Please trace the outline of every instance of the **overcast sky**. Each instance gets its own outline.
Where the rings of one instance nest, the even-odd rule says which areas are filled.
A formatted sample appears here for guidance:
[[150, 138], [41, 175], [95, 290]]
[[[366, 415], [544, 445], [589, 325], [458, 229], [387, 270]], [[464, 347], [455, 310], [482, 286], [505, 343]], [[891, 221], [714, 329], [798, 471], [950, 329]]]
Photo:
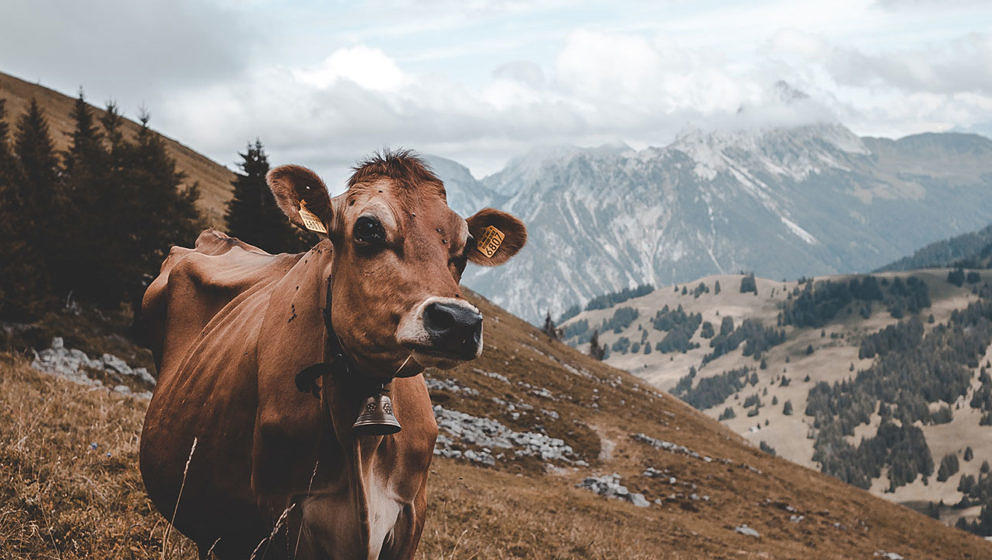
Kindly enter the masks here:
[[[533, 146], [564, 143], [590, 145], [622, 141], [636, 147], [667, 144], [686, 125], [704, 128], [792, 124], [825, 119], [838, 119], [859, 134], [896, 137], [921, 131], [966, 130], [992, 131], [992, 7], [989, 2], [836, 0], [814, 4], [795, 0], [738, 2], [678, 1], [622, 2], [455, 0], [345, 2], [207, 1], [172, 0], [168, 2], [3, 0], [0, 9], [0, 70], [72, 94], [82, 85], [92, 103], [115, 99], [130, 116], [147, 106], [155, 128], [230, 167], [248, 140], [261, 137], [274, 163], [300, 162], [325, 174], [330, 183], [339, 183], [356, 159], [382, 146], [401, 146], [456, 159], [481, 178]], [[780, 79], [812, 96], [801, 108], [783, 107], [773, 86]]]

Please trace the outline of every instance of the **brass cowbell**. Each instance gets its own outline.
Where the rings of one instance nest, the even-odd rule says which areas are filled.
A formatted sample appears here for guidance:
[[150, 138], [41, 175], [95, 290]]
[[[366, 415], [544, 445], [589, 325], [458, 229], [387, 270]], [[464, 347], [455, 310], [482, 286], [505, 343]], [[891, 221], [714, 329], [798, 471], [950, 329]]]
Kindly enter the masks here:
[[388, 394], [389, 390], [387, 383], [378, 389], [365, 399], [360, 413], [353, 426], [355, 433], [361, 435], [387, 435], [396, 433], [401, 430], [401, 426], [394, 414], [391, 400]]

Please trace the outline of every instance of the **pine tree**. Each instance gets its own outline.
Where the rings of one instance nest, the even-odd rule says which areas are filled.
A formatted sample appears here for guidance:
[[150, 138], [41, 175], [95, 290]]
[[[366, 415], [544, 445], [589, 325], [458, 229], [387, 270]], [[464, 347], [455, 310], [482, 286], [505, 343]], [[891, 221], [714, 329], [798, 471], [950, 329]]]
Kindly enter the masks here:
[[254, 143], [249, 143], [245, 153], [238, 153], [242, 160], [239, 166], [242, 172], [237, 174], [232, 184], [234, 188], [233, 197], [227, 206], [226, 219], [229, 234], [270, 252], [301, 252], [312, 246], [314, 239], [308, 234], [305, 241], [301, 232], [291, 224], [276, 204], [273, 196], [267, 185], [265, 177], [269, 169], [269, 164], [261, 142], [257, 138]]
[[600, 345], [598, 337], [598, 330], [594, 330], [589, 343], [589, 355], [595, 359], [602, 360], [605, 358], [606, 349], [604, 345]]
[[956, 455], [952, 453], [943, 456], [938, 472], [937, 480], [942, 482], [948, 480], [948, 478], [958, 472], [959, 468], [959, 462]]
[[[20, 169], [15, 197], [19, 202], [21, 217], [25, 221], [27, 238], [43, 255], [50, 255], [50, 250], [55, 248], [57, 239], [55, 231], [60, 224], [58, 212], [63, 203], [61, 189], [59, 183], [60, 175], [58, 162], [49, 132], [49, 126], [36, 100], [32, 99], [29, 109], [19, 120], [15, 138], [14, 149]], [[46, 256], [45, 266], [50, 270], [50, 262]]]
[[127, 204], [121, 216], [126, 235], [131, 239], [123, 268], [127, 275], [120, 299], [133, 302], [140, 298], [148, 281], [152, 278], [172, 245], [191, 245], [203, 226], [195, 204], [199, 197], [199, 188], [197, 183], [182, 189], [184, 174], [176, 169], [176, 163], [167, 153], [162, 138], [148, 127], [150, 115], [145, 111], [139, 116], [140, 126], [134, 143], [127, 145], [124, 151], [125, 175], [125, 200]]
[[28, 112], [19, 119], [12, 150], [9, 144], [5, 115], [0, 115], [3, 122], [0, 152], [0, 224], [0, 233], [4, 242], [0, 244], [0, 293], [0, 315], [7, 319], [28, 320], [36, 318], [46, 310], [54, 306], [57, 299], [52, 295], [53, 251], [58, 250], [59, 212], [62, 206], [59, 185], [59, 171], [46, 121], [36, 101], [32, 100]]
[[559, 340], [559, 333], [550, 315], [550, 311], [547, 311], [546, 317], [542, 331], [550, 338], [553, 340]]
[[37, 252], [32, 250], [24, 237], [26, 233], [25, 218], [20, 211], [20, 195], [16, 161], [9, 142], [9, 126], [6, 120], [5, 99], [0, 98], [0, 241], [0, 318], [18, 320], [32, 319], [40, 313], [44, 302], [39, 299], [45, 286]]
[[21, 169], [21, 202], [25, 209], [33, 212], [32, 217], [40, 223], [50, 225], [47, 221], [60, 193], [58, 186], [59, 173], [58, 162], [49, 132], [48, 122], [36, 100], [32, 99], [28, 112], [23, 115], [18, 123], [14, 147]]
[[0, 174], [5, 174], [13, 164], [13, 156], [9, 144], [9, 125], [6, 120], [6, 99], [0, 97]]
[[67, 217], [63, 229], [65, 236], [58, 258], [58, 265], [55, 275], [60, 292], [86, 296], [104, 289], [93, 273], [104, 264], [99, 262], [106, 247], [106, 222], [115, 218], [104, 214], [108, 209], [105, 191], [114, 184], [110, 177], [109, 157], [102, 143], [102, 135], [96, 124], [93, 114], [81, 90], [70, 114], [75, 123], [69, 148], [63, 155], [63, 162]]
[[64, 154], [64, 168], [67, 175], [71, 175], [80, 167], [86, 167], [89, 172], [104, 167], [104, 151], [102, 145], [102, 136], [96, 124], [93, 114], [85, 100], [84, 92], [80, 90], [76, 99], [70, 115], [75, 124], [74, 130], [70, 135], [72, 139], [69, 150]]
[[[82, 199], [81, 221], [85, 223], [88, 230], [85, 242], [89, 246], [84, 252], [91, 263], [80, 274], [75, 285], [77, 296], [103, 307], [115, 307], [120, 303], [128, 280], [133, 274], [129, 257], [135, 253], [133, 228], [141, 226], [135, 218], [133, 208], [142, 191], [133, 181], [130, 173], [133, 146], [125, 141], [121, 129], [123, 120], [115, 103], [109, 102], [100, 118], [101, 131], [93, 134], [101, 137], [99, 158], [103, 173], [100, 177], [97, 165], [89, 165], [81, 161], [74, 162], [68, 176], [78, 190], [72, 194], [78, 199]], [[85, 133], [87, 112], [80, 111], [77, 103], [77, 110], [73, 112], [77, 119], [75, 138], [90, 137]], [[74, 149], [70, 149], [70, 160], [74, 156], [79, 160], [84, 150], [92, 147], [88, 140], [74, 143]], [[87, 169], [94, 171], [92, 175], [86, 173]]]
[[[195, 207], [198, 191], [196, 186], [180, 190], [184, 176], [175, 169], [175, 162], [167, 155], [162, 139], [148, 128], [149, 115], [141, 114], [141, 125], [133, 142], [122, 135], [122, 117], [112, 102], [101, 119], [103, 142], [92, 140], [98, 133], [86, 133], [90, 123], [83, 111], [77, 111], [77, 127], [69, 159], [75, 159], [69, 179], [81, 189], [75, 194], [82, 203], [86, 213], [79, 218], [86, 224], [88, 249], [83, 252], [89, 265], [79, 272], [76, 282], [80, 297], [105, 308], [115, 308], [125, 302], [136, 305], [147, 283], [154, 275], [172, 244], [191, 244], [200, 228], [199, 217]], [[81, 155], [90, 150], [88, 157]]]

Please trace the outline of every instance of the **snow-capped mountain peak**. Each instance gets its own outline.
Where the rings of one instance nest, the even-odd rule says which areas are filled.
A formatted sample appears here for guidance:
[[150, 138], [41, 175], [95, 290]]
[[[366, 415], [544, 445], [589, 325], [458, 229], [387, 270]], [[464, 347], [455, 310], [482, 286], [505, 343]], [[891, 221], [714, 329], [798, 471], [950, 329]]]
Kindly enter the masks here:
[[992, 222], [992, 198], [985, 195], [992, 186], [992, 143], [970, 142], [966, 151], [954, 135], [931, 135], [925, 143], [860, 138], [840, 124], [826, 122], [797, 126], [708, 131], [687, 128], [669, 146], [634, 150], [625, 145], [585, 148], [558, 146], [538, 149], [511, 161], [502, 171], [477, 182], [468, 173], [457, 173], [451, 179], [437, 166], [453, 201], [455, 185], [487, 203], [521, 216], [530, 230], [528, 245], [508, 264], [494, 269], [468, 268], [465, 284], [519, 315], [536, 322], [548, 311], [555, 315], [594, 296], [643, 283], [672, 284], [715, 273], [751, 270], [767, 277], [779, 278], [873, 269], [935, 239], [978, 228]]

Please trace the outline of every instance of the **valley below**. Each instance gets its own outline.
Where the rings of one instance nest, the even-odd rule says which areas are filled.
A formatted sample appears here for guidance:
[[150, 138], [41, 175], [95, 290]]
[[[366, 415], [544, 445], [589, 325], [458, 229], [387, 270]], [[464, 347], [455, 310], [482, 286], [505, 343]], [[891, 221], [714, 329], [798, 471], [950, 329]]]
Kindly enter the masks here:
[[986, 272], [930, 269], [907, 272], [819, 277], [786, 283], [743, 275], [710, 276], [683, 285], [669, 286], [598, 309], [588, 309], [563, 324], [567, 342], [586, 351], [593, 330], [608, 351], [605, 361], [682, 398], [759, 448], [804, 466], [832, 474], [888, 500], [914, 507], [950, 524], [976, 523], [984, 504], [992, 446], [992, 421], [988, 406], [991, 335]]

